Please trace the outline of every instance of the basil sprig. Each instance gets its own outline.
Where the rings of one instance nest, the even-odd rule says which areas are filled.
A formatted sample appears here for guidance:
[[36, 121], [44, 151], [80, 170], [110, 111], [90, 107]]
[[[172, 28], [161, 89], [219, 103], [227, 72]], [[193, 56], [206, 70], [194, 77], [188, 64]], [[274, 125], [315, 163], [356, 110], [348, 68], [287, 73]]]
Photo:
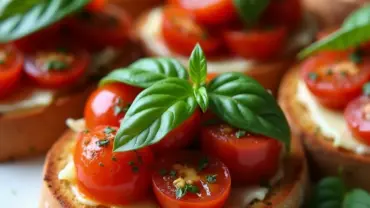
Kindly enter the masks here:
[[248, 24], [252, 24], [258, 21], [260, 17], [270, 3], [270, 0], [233, 0], [234, 6], [236, 9], [240, 17]]
[[239, 73], [234, 72], [222, 74], [210, 82], [207, 88], [210, 100], [210, 109], [222, 119], [233, 126], [253, 133], [260, 134], [282, 141], [286, 146], [288, 150], [290, 146], [290, 132], [288, 123], [282, 111], [271, 94], [266, 91], [259, 83], [251, 78]]
[[188, 75], [187, 70], [183, 67], [181, 63], [175, 59], [169, 58], [145, 58], [137, 61], [125, 68], [122, 68], [115, 70], [109, 74], [100, 81], [99, 85], [104, 85], [108, 83], [115, 82], [120, 82], [128, 84], [134, 86], [145, 88], [149, 87], [155, 83], [170, 77], [175, 77], [186, 80], [188, 79]]
[[325, 38], [314, 43], [308, 47], [302, 50], [298, 55], [299, 58], [304, 58], [312, 53], [324, 50], [342, 50], [353, 47], [356, 47], [365, 42], [370, 40], [370, 4], [357, 10], [349, 16], [346, 19], [339, 30], [329, 35]]
[[[242, 74], [236, 73], [227, 73], [219, 76], [206, 85], [207, 68], [206, 59], [201, 47], [197, 44], [189, 60], [190, 82], [185, 79], [185, 75], [175, 77], [171, 77], [163, 75], [160, 79], [146, 79], [151, 81], [145, 82], [146, 73], [154, 73], [151, 67], [156, 59], [144, 59], [132, 65], [137, 67], [134, 67], [118, 71], [126, 75], [113, 78], [113, 73], [104, 78], [101, 84], [113, 81], [119, 81], [137, 86], [148, 87], [139, 94], [130, 107], [121, 123], [120, 128], [115, 138], [114, 147], [114, 151], [126, 151], [133, 150], [159, 142], [162, 139], [172, 130], [181, 124], [191, 116], [199, 106], [204, 113], [209, 108], [225, 121], [235, 127], [251, 132], [275, 138], [285, 143], [288, 150], [290, 146], [290, 131], [286, 120], [281, 110], [274, 99], [262, 86], [252, 79]], [[141, 75], [136, 69], [144, 71]], [[174, 70], [174, 68], [168, 67], [168, 71]], [[182, 69], [176, 73], [165, 73], [168, 74], [178, 74]], [[154, 67], [156, 73], [158, 68]], [[140, 84], [141, 81], [146, 84]]]
[[348, 190], [344, 183], [342, 179], [338, 177], [330, 177], [322, 179], [315, 187], [312, 197], [310, 201], [310, 208], [353, 208], [366, 207], [370, 207], [370, 196], [365, 190], [359, 189]]
[[77, 11], [87, 4], [90, 0], [42, 0], [38, 1], [12, 0], [9, 4], [8, 3], [0, 14], [0, 42], [2, 43], [17, 39], [32, 33], [50, 25], [62, 19], [66, 16], [72, 13]]

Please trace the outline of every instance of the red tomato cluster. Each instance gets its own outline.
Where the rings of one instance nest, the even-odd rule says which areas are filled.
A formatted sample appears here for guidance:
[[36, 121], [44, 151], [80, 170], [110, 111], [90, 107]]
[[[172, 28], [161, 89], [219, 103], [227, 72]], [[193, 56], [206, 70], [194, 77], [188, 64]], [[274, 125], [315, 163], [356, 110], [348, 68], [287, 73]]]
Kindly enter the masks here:
[[79, 82], [85, 75], [91, 62], [90, 55], [94, 52], [108, 46], [120, 47], [126, 43], [128, 39], [128, 33], [130, 26], [131, 19], [126, 16], [124, 12], [117, 7], [110, 5], [105, 6], [104, 0], [94, 0], [89, 3], [86, 9], [75, 15], [67, 18], [47, 28], [6, 45], [0, 46], [0, 99], [11, 93], [18, 87], [23, 76], [39, 87], [56, 89], [69, 87]]
[[235, 7], [232, 0], [205, 0], [201, 1], [191, 0], [169, 0], [163, 11], [162, 33], [165, 42], [170, 49], [176, 53], [189, 56], [196, 42], [200, 44], [207, 55], [218, 55], [224, 51], [226, 47], [230, 52], [242, 57], [249, 59], [263, 60], [275, 58], [283, 48], [287, 39], [289, 31], [293, 30], [297, 27], [301, 20], [302, 14], [300, 0], [288, 0], [272, 1], [256, 25], [248, 28], [245, 27], [239, 18]]
[[[130, 205], [133, 201], [148, 197], [147, 192], [152, 189], [161, 207], [166, 208], [178, 207], [187, 208], [218, 208], [223, 207], [230, 193], [231, 185], [231, 180], [240, 185], [252, 185], [265, 183], [275, 176], [280, 165], [283, 148], [281, 143], [274, 139], [256, 135], [252, 135], [240, 130], [235, 129], [226, 124], [220, 124], [208, 126], [200, 124], [216, 118], [214, 114], [208, 112], [204, 114], [198, 109], [189, 118], [163, 138], [160, 142], [136, 151], [122, 152], [112, 152], [113, 145], [113, 139], [124, 115], [129, 106], [141, 89], [121, 83], [113, 83], [102, 86], [91, 95], [85, 107], [85, 115], [88, 131], [80, 134], [74, 155], [74, 160], [77, 170], [78, 185], [82, 192], [93, 199], [110, 204], [125, 205]], [[186, 150], [192, 143], [196, 142], [197, 137], [201, 146], [200, 151]], [[138, 154], [143, 159], [136, 159]], [[139, 186], [138, 178], [142, 181]]]

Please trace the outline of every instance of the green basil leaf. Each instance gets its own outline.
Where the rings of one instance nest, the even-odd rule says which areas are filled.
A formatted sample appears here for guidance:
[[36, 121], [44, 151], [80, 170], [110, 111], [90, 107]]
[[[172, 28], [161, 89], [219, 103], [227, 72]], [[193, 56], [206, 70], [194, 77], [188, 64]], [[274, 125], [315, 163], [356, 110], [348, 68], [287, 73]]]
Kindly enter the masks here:
[[114, 145], [114, 151], [118, 152], [138, 149], [158, 142], [168, 133], [189, 118], [194, 112], [197, 105], [193, 93], [193, 88], [187, 80], [176, 78], [169, 78], [156, 83], [139, 94], [130, 107], [123, 120], [115, 138]]
[[199, 86], [205, 83], [207, 74], [207, 61], [202, 49], [201, 48], [199, 44], [197, 44], [193, 50], [189, 59], [189, 71], [190, 77], [193, 82], [196, 86]]
[[10, 17], [16, 14], [21, 14], [26, 12], [34, 6], [41, 2], [39, 1], [41, 0], [9, 0], [8, 1], [4, 3], [0, 3], [1, 4], [0, 11], [0, 20]]
[[205, 112], [206, 112], [208, 108], [209, 102], [208, 94], [206, 89], [205, 87], [201, 87], [197, 89], [194, 89], [194, 93], [196, 100], [198, 104], [204, 113]]
[[210, 109], [226, 122], [235, 127], [254, 133], [263, 135], [280, 140], [285, 144], [288, 151], [290, 147], [290, 129], [283, 113], [273, 96], [269, 93], [255, 80], [240, 73], [233, 72], [231, 73], [224, 73], [217, 77], [209, 83], [208, 87], [209, 105]]
[[356, 47], [365, 42], [370, 40], [370, 4], [358, 10], [353, 13], [346, 19], [341, 28], [337, 31], [331, 34], [325, 38], [312, 44], [308, 47], [302, 50], [298, 55], [300, 59], [304, 58], [312, 53], [324, 50], [342, 50], [347, 49], [351, 47]]
[[233, 0], [234, 6], [236, 8], [239, 15], [246, 23], [251, 24], [252, 24], [258, 21], [264, 10], [266, 9], [270, 2], [270, 0]]
[[369, 208], [370, 206], [370, 195], [365, 190], [359, 189], [355, 189], [347, 193], [347, 194], [344, 200], [342, 208]]
[[344, 184], [341, 178], [335, 177], [329, 177], [323, 179], [315, 186], [314, 191], [312, 197], [310, 201], [310, 207], [313, 208], [338, 208], [342, 207], [342, 203], [346, 192], [346, 189]]
[[117, 69], [110, 73], [100, 81], [99, 85], [102, 85], [113, 82], [120, 82], [139, 87], [146, 88], [152, 85], [157, 82], [165, 79], [169, 77], [175, 77], [186, 80], [188, 79], [188, 75], [187, 71], [180, 62], [174, 59], [170, 58], [145, 58], [137, 61], [132, 64], [126, 68]]
[[18, 10], [14, 8], [24, 3], [24, 0], [16, 0], [17, 2], [12, 3], [7, 6], [3, 12], [2, 12], [4, 16], [0, 15], [0, 42], [6, 42], [17, 39], [32, 33], [52, 24], [60, 20], [66, 16], [78, 10], [87, 4], [90, 0], [48, 0], [40, 1], [32, 6], [31, 5], [25, 6]]

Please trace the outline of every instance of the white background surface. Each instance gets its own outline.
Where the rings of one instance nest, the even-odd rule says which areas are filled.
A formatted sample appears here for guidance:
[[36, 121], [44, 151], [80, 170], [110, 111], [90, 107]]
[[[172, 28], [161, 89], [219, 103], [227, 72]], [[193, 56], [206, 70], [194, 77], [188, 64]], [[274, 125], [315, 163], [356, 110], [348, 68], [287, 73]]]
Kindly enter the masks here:
[[42, 168], [44, 160], [44, 157], [39, 157], [33, 159], [21, 161], [12, 162], [4, 163], [0, 163], [0, 199], [1, 207], [6, 208], [37, 208], [40, 193], [40, 189], [42, 181]]

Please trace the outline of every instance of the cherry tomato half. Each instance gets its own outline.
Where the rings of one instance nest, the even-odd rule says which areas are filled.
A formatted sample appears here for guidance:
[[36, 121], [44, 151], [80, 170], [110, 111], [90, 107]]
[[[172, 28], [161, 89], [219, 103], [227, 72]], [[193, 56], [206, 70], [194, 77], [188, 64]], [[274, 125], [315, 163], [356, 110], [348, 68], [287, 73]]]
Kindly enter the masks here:
[[106, 0], [91, 0], [85, 7], [87, 10], [95, 12], [98, 12], [103, 10], [106, 2]]
[[364, 143], [368, 145], [370, 145], [370, 98], [367, 96], [363, 96], [351, 101], [347, 106], [345, 109], [344, 114], [347, 124], [355, 138]]
[[0, 98], [1, 98], [7, 95], [13, 91], [16, 87], [21, 77], [22, 70], [23, 64], [23, 56], [16, 48], [11, 45], [2, 45], [4, 46], [0, 46]]
[[370, 58], [357, 52], [352, 51], [332, 52], [323, 52], [309, 58], [301, 64], [301, 75], [308, 88], [315, 96], [318, 101], [324, 106], [335, 109], [343, 109], [347, 104], [350, 101], [361, 94], [363, 85], [370, 80]]
[[266, 30], [258, 29], [254, 29], [247, 31], [236, 30], [224, 31], [224, 38], [227, 46], [231, 51], [244, 58], [248, 59], [252, 59], [263, 60], [272, 58], [276, 57], [283, 48], [287, 37], [287, 32], [285, 27], [279, 27]]
[[150, 189], [151, 166], [154, 159], [152, 153], [149, 148], [143, 148], [135, 151], [121, 152], [112, 152], [114, 137], [118, 128], [106, 126], [100, 126], [88, 132], [84, 132], [79, 135], [75, 149], [73, 158], [76, 169], [77, 185], [80, 191], [85, 195], [95, 200], [105, 204], [116, 205], [127, 205], [146, 197]]
[[225, 124], [218, 124], [216, 125], [206, 126], [202, 128], [201, 133], [202, 150], [210, 155], [218, 158], [223, 162], [224, 162], [229, 169], [233, 180], [237, 184], [260, 184], [267, 181], [275, 175], [279, 167], [282, 148], [282, 144], [275, 139], [269, 138], [262, 136], [251, 135], [243, 131], [238, 131]]
[[140, 93], [142, 89], [125, 84], [121, 83], [111, 83], [103, 86], [95, 90], [90, 96], [86, 103], [84, 111], [84, 117], [86, 122], [87, 128], [92, 129], [95, 127], [102, 125], [106, 125], [118, 127], [120, 126], [120, 121], [124, 116], [129, 106], [134, 100], [139, 93]]
[[25, 55], [25, 65], [24, 67], [25, 73], [41, 87], [50, 88], [59, 88], [68, 86], [74, 84], [79, 81], [80, 78], [84, 76], [90, 61], [90, 57], [87, 51], [79, 48], [74, 48], [66, 46], [62, 44], [56, 46], [54, 43], [54, 46], [50, 47], [43, 48], [30, 52]]
[[185, 9], [195, 16], [197, 22], [204, 24], [210, 24], [215, 25], [224, 23], [229, 21], [233, 19], [237, 16], [236, 10], [233, 4], [233, 0], [204, 0], [200, 1], [194, 0], [169, 0], [170, 3]]
[[158, 201], [162, 208], [222, 208], [230, 192], [231, 181], [228, 169], [221, 161], [198, 152], [180, 151], [181, 152], [171, 153], [163, 155], [156, 160], [155, 170], [152, 176], [153, 189]]
[[95, 12], [83, 11], [75, 15], [76, 16], [69, 21], [69, 26], [78, 39], [76, 41], [83, 41], [87, 48], [94, 50], [100, 50], [106, 46], [117, 47], [121, 47], [128, 42], [129, 32], [131, 25], [131, 19], [120, 7], [112, 5], [107, 5], [102, 12]]
[[161, 141], [157, 143], [152, 145], [151, 148], [156, 153], [170, 150], [179, 149], [183, 148], [189, 145], [194, 139], [199, 131], [199, 127], [201, 123], [201, 114], [200, 110], [196, 110], [191, 117], [190, 117], [186, 120], [180, 125], [167, 134]]
[[206, 54], [210, 54], [214, 53], [218, 50], [221, 45], [221, 40], [211, 36], [201, 25], [197, 24], [190, 14], [185, 10], [173, 6], [169, 6], [164, 8], [163, 13], [162, 34], [165, 42], [169, 48], [175, 52], [186, 56], [190, 55], [195, 45], [199, 43]]
[[301, 22], [303, 15], [301, 1], [299, 0], [274, 0], [276, 1], [271, 1], [269, 5], [264, 12], [262, 19], [267, 23], [275, 25], [282, 25], [286, 26], [291, 29], [293, 29], [297, 27]]

